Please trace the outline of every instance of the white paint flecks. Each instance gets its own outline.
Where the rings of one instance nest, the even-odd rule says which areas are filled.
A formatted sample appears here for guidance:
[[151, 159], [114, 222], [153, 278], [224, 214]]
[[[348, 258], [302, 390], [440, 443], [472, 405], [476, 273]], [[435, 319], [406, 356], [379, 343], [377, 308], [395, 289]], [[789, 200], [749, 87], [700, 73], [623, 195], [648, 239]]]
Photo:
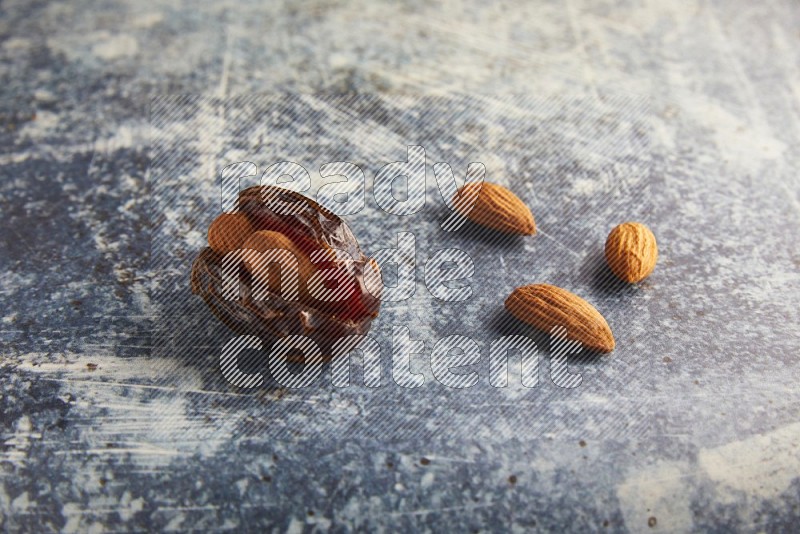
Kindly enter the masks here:
[[[81, 440], [88, 449], [63, 450], [59, 453], [69, 456], [87, 454], [106, 456], [130, 454], [132, 459], [149, 465], [166, 464], [174, 457], [194, 454], [211, 455], [233, 434], [236, 421], [220, 420], [222, 428], [210, 426], [201, 418], [193, 417], [188, 409], [188, 395], [203, 394], [201, 377], [189, 367], [184, 367], [178, 362], [161, 359], [139, 358], [133, 359], [119, 358], [111, 354], [99, 355], [94, 347], [95, 354], [91, 357], [68, 355], [53, 362], [48, 355], [30, 354], [22, 357], [18, 368], [38, 374], [43, 378], [60, 382], [73, 398], [72, 416], [77, 420], [95, 422], [82, 428]], [[31, 433], [31, 423], [26, 415], [17, 421], [17, 433], [7, 442], [15, 446], [3, 456], [13, 463], [23, 464]], [[104, 445], [112, 441], [118, 445], [110, 449]], [[92, 371], [87, 370], [87, 364], [93, 364]], [[125, 440], [118, 443], [119, 436], [125, 436]], [[153, 391], [162, 392], [157, 396], [152, 396]], [[136, 382], [146, 381], [148, 385]]]
[[691, 503], [693, 489], [706, 480], [710, 481], [713, 491], [712, 499], [722, 504], [736, 504], [740, 519], [747, 524], [752, 523], [756, 511], [763, 502], [780, 503], [779, 496], [790, 488], [791, 483], [800, 476], [800, 423], [795, 423], [769, 432], [719, 446], [700, 450], [696, 467], [686, 461], [660, 462], [649, 468], [635, 471], [618, 486], [617, 494], [627, 527], [635, 531], [649, 529], [648, 520], [655, 517], [655, 528], [670, 532], [691, 530], [692, 522]]
[[[617, 494], [626, 525], [631, 531], [641, 531], [651, 528], [655, 531], [674, 532], [690, 530], [692, 523], [692, 514], [690, 508], [690, 487], [684, 479], [689, 471], [687, 463], [659, 463], [648, 470], [636, 473], [624, 481], [617, 489]], [[647, 526], [651, 518], [655, 518], [655, 527]]]
[[21, 129], [20, 133], [23, 137], [27, 137], [33, 140], [41, 140], [48, 135], [52, 135], [57, 128], [60, 122], [60, 118], [58, 114], [47, 111], [38, 111], [34, 120], [27, 122]]
[[140, 28], [150, 28], [156, 25], [164, 20], [163, 13], [159, 12], [150, 12], [148, 13], [144, 13], [133, 18], [131, 22], [133, 27]]
[[769, 433], [730, 443], [717, 448], [701, 450], [698, 459], [700, 466], [715, 483], [717, 492], [717, 497], [720, 501], [730, 503], [740, 502], [741, 497], [758, 500], [775, 498], [788, 489], [792, 481], [800, 476], [800, 422], [773, 431]]
[[96, 56], [102, 59], [109, 60], [126, 57], [131, 57], [137, 54], [138, 50], [138, 42], [132, 35], [117, 35], [101, 41], [95, 44], [92, 48], [92, 53]]
[[10, 437], [5, 439], [4, 443], [6, 450], [0, 453], [0, 460], [6, 461], [13, 465], [24, 465], [31, 444], [32, 434], [32, 423], [30, 419], [27, 415], [23, 415], [16, 421], [14, 434]]

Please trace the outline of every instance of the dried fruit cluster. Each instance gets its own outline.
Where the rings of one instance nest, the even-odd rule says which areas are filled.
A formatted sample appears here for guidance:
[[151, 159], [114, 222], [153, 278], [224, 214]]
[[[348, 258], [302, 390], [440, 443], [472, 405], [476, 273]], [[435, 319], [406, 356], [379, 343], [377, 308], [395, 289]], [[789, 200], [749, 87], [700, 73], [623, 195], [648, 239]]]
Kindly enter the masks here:
[[[533, 284], [516, 288], [505, 301], [505, 307], [514, 317], [540, 330], [549, 331], [555, 327], [564, 327], [567, 331], [567, 338], [577, 341], [590, 350], [607, 353], [614, 349], [615, 341], [611, 330], [606, 320], [591, 304], [567, 290], [547, 284]], [[500, 185], [471, 183], [464, 186], [453, 199], [454, 203], [464, 216], [479, 225], [506, 233], [525, 235], [533, 235], [537, 231], [531, 210], [513, 193]], [[631, 283], [640, 282], [652, 272], [657, 262], [658, 253], [655, 236], [647, 227], [640, 223], [626, 222], [614, 228], [608, 236], [605, 246], [605, 255], [609, 268], [621, 280]], [[463, 198], [478, 195], [472, 209]]]
[[[367, 333], [372, 320], [377, 316], [380, 303], [364, 286], [364, 269], [379, 269], [361, 251], [354, 236], [339, 217], [300, 194], [274, 187], [254, 187], [241, 192], [239, 199], [239, 212], [217, 216], [208, 229], [208, 246], [193, 263], [192, 288], [222, 321], [237, 332], [275, 338], [295, 334], [306, 335], [318, 342], [323, 351], [342, 336]], [[579, 342], [588, 349], [606, 353], [614, 349], [615, 341], [610, 327], [602, 315], [588, 302], [567, 290], [546, 283], [517, 287], [505, 301], [505, 307], [516, 318], [546, 332], [557, 326], [565, 328], [567, 338]], [[537, 226], [530, 210], [512, 191], [499, 185], [485, 182], [465, 184], [452, 199], [456, 210], [474, 223], [499, 232], [522, 235], [535, 235]], [[658, 254], [655, 236], [641, 223], [626, 222], [611, 230], [605, 245], [605, 256], [612, 272], [625, 282], [636, 283], [647, 277], [654, 270]], [[273, 262], [255, 257], [244, 258], [244, 269], [239, 273], [240, 299], [228, 299], [223, 295], [225, 255], [238, 250], [260, 251], [286, 251], [296, 258], [300, 282], [298, 299], [284, 298], [280, 271]], [[321, 268], [335, 267], [345, 272], [342, 280], [356, 289], [348, 298], [329, 301], [316, 298], [308, 283]], [[333, 249], [346, 251], [350, 260], [339, 259]], [[262, 291], [272, 296], [268, 301], [256, 297]]]
[[[191, 279], [193, 292], [200, 295], [218, 318], [237, 333], [274, 339], [294, 335], [305, 335], [316, 341], [325, 354], [336, 340], [348, 335], [365, 334], [379, 310], [380, 301], [367, 290], [364, 281], [364, 270], [377, 268], [363, 253], [351, 231], [339, 217], [303, 195], [279, 188], [265, 186], [246, 189], [240, 193], [237, 212], [218, 216], [208, 228], [208, 245], [193, 263]], [[288, 297], [282, 293], [283, 272], [276, 265], [257, 256], [246, 256], [238, 275], [239, 299], [225, 298], [225, 257], [238, 249], [255, 251], [284, 250], [297, 260], [299, 284], [299, 298]], [[346, 298], [329, 301], [315, 297], [308, 281], [321, 270], [339, 273], [352, 290]], [[345, 252], [348, 258], [341, 258], [333, 254], [333, 249]], [[324, 292], [325, 288], [318, 285], [319, 292]]]

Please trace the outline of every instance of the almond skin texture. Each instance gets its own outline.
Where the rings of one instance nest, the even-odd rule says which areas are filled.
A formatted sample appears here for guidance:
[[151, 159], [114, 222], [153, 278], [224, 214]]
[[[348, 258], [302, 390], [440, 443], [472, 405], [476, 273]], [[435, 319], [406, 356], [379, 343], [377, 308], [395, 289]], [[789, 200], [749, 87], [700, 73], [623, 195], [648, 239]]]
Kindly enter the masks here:
[[506, 309], [516, 318], [542, 331], [550, 333], [551, 329], [558, 326], [566, 328], [567, 339], [578, 341], [587, 349], [604, 353], [611, 352], [615, 347], [615, 341], [611, 329], [602, 315], [589, 303], [565, 289], [546, 284], [535, 284], [516, 288], [505, 302]]
[[253, 233], [253, 229], [246, 215], [237, 212], [235, 213], [222, 213], [210, 224], [208, 231], [208, 239], [209, 245], [213, 250], [219, 254], [225, 254], [233, 250], [239, 249], [241, 244]]
[[605, 256], [610, 269], [618, 278], [629, 283], [636, 283], [646, 278], [654, 269], [657, 262], [658, 254], [656, 239], [654, 235], [645, 225], [635, 222], [626, 222], [614, 228], [608, 236], [605, 246]]
[[[511, 234], [532, 235], [536, 233], [536, 228], [534, 218], [530, 210], [514, 193], [502, 186], [486, 182], [472, 182], [463, 186], [453, 200], [456, 210], [475, 223], [498, 231]], [[477, 199], [470, 210], [468, 202], [460, 201], [465, 195], [474, 194], [476, 188], [480, 188]]]

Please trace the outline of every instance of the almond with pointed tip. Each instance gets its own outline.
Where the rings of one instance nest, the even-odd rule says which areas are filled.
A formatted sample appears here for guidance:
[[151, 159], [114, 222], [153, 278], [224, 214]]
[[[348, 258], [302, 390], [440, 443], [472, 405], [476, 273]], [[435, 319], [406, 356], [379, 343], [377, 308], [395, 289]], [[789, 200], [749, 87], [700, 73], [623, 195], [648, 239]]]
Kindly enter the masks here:
[[567, 339], [578, 341], [587, 349], [605, 353], [611, 352], [616, 346], [612, 331], [603, 316], [588, 302], [567, 290], [548, 284], [534, 284], [516, 288], [505, 301], [505, 307], [516, 318], [538, 329], [548, 333], [555, 327], [565, 327]]
[[[472, 182], [463, 186], [453, 200], [456, 210], [463, 214], [466, 218], [480, 225], [505, 233], [527, 235], [532, 235], [536, 233], [536, 228], [534, 218], [530, 210], [513, 192], [502, 186], [487, 182]], [[471, 207], [464, 199], [477, 194], [477, 199]]]
[[629, 283], [636, 283], [644, 279], [651, 274], [655, 267], [658, 257], [658, 250], [655, 236], [645, 225], [635, 222], [625, 222], [614, 228], [610, 233], [605, 244], [605, 256], [608, 264], [613, 273], [620, 279]]

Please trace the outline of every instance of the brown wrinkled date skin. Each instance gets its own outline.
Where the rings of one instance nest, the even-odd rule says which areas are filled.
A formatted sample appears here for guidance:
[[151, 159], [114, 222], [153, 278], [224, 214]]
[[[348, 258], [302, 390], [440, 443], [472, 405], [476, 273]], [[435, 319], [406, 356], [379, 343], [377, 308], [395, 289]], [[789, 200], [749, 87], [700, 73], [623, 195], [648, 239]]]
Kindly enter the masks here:
[[[332, 356], [332, 345], [344, 336], [367, 334], [372, 321], [378, 314], [380, 301], [367, 290], [364, 280], [364, 269], [378, 270], [377, 265], [364, 255], [351, 231], [339, 217], [299, 193], [271, 186], [256, 186], [240, 192], [237, 213], [220, 215], [209, 228], [209, 246], [201, 251], [192, 266], [191, 281], [193, 293], [200, 295], [215, 315], [232, 330], [241, 335], [255, 335], [269, 342], [291, 335], [303, 335], [316, 342], [326, 357]], [[223, 296], [223, 259], [227, 252], [244, 248], [258, 250], [274, 248], [287, 249], [297, 257], [300, 268], [299, 299], [287, 300], [274, 292], [279, 286], [272, 277], [266, 283], [267, 299], [253, 299], [253, 290], [259, 276], [266, 276], [266, 269], [243, 261], [239, 269], [239, 298], [227, 301]], [[311, 298], [305, 285], [311, 270], [315, 271], [340, 268], [354, 289], [344, 301], [327, 302]], [[312, 264], [309, 258], [318, 250], [329, 250], [322, 260]], [[352, 259], [337, 258], [332, 248], [347, 252]], [[291, 214], [285, 211], [287, 205], [292, 205]]]

